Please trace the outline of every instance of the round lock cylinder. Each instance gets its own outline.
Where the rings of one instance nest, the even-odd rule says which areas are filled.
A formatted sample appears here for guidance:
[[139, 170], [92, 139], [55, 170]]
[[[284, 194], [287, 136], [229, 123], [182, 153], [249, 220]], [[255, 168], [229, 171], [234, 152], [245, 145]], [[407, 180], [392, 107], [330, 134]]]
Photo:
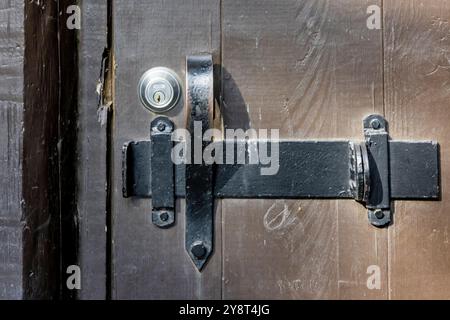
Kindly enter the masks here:
[[144, 107], [155, 113], [163, 113], [168, 111], [174, 107], [180, 99], [181, 93], [181, 86], [178, 77], [174, 71], [164, 67], [155, 67], [145, 72], [141, 78], [138, 85], [138, 95]]

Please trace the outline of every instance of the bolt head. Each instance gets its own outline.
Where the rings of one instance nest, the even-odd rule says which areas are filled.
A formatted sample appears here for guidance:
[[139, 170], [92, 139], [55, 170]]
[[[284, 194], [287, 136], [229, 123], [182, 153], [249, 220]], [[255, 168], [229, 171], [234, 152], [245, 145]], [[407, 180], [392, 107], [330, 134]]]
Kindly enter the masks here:
[[379, 120], [377, 119], [373, 119], [370, 124], [373, 129], [379, 129], [381, 126], [381, 124]]
[[160, 220], [165, 222], [169, 220], [169, 215], [168, 213], [164, 211], [165, 212], [160, 213], [159, 217], [160, 219]]
[[380, 209], [376, 209], [374, 213], [377, 219], [383, 219], [385, 215], [384, 216], [384, 212]]
[[161, 122], [157, 125], [157, 129], [162, 132], [163, 131], [166, 129], [166, 124], [162, 122]]
[[200, 259], [204, 258], [207, 252], [207, 250], [203, 243], [201, 242], [197, 242], [196, 244], [195, 242], [191, 249], [191, 252], [195, 258]]

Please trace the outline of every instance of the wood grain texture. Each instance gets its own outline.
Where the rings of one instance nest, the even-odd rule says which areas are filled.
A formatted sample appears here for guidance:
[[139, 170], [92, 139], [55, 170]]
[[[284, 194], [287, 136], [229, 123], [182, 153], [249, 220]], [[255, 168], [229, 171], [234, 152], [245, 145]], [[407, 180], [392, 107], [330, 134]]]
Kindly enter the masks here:
[[99, 98], [96, 91], [102, 66], [102, 57], [107, 44], [107, 0], [96, 0], [88, 1], [84, 0], [81, 6], [82, 14], [82, 27], [79, 33], [79, 68], [80, 72], [78, 132], [79, 141], [78, 146], [79, 159], [78, 164], [78, 179], [79, 183], [78, 192], [79, 238], [79, 261], [82, 272], [82, 288], [78, 297], [82, 299], [106, 299], [106, 253], [107, 247], [106, 230], [106, 175], [107, 171], [106, 146], [106, 125], [100, 125], [97, 113]]
[[0, 299], [21, 299], [22, 295], [22, 227], [21, 220], [22, 212], [21, 208], [22, 184], [22, 129], [23, 107], [23, 76], [24, 42], [23, 14], [24, 6], [23, 2], [18, 0], [12, 1], [0, 0], [0, 76], [2, 83], [0, 87], [0, 188], [1, 192], [0, 201]]
[[23, 233], [24, 255], [23, 265], [24, 279], [24, 297], [31, 299], [46, 299], [60, 297], [60, 246], [59, 173], [58, 145], [59, 91], [58, 28], [58, 11], [56, 2], [48, 0], [39, 2], [25, 2], [25, 21], [24, 100], [23, 180], [24, 218], [24, 229]]
[[68, 276], [66, 271], [69, 266], [78, 265], [79, 230], [78, 211], [78, 199], [77, 194], [79, 189], [77, 172], [79, 155], [78, 150], [78, 99], [79, 93], [78, 86], [79, 82], [78, 53], [78, 30], [67, 27], [67, 22], [72, 13], [67, 13], [67, 8], [77, 2], [73, 0], [59, 0], [58, 5], [58, 23], [59, 77], [58, 126], [59, 190], [59, 209], [61, 222], [60, 226], [61, 242], [60, 255], [62, 279], [61, 288], [61, 299], [75, 299], [78, 294], [78, 290], [70, 290], [65, 283]]
[[[350, 138], [362, 140], [362, 118], [372, 112], [382, 112], [383, 95], [382, 88], [382, 35], [380, 30], [370, 30], [366, 27], [367, 7], [373, 4], [381, 5], [380, 1], [331, 0], [327, 1], [223, 1], [223, 66], [224, 70], [222, 111], [226, 128], [241, 127], [280, 129], [280, 138], [311, 139]], [[351, 201], [222, 200], [224, 268], [223, 297], [227, 299], [257, 298], [294, 299], [351, 298], [387, 298], [387, 231], [369, 226], [365, 207]], [[380, 266], [382, 283], [380, 290], [369, 290], [366, 285], [368, 277], [367, 268], [372, 265]]]
[[[121, 151], [123, 143], [133, 140], [149, 140], [150, 119], [154, 116], [142, 107], [136, 93], [137, 84], [141, 75], [150, 67], [163, 66], [173, 69], [183, 80], [185, 75], [185, 55], [206, 52], [212, 53], [215, 63], [220, 63], [220, 8], [218, 0], [158, 1], [150, 3], [144, 0], [114, 2], [113, 14], [114, 26], [115, 88], [113, 131], [113, 201], [112, 208], [113, 268], [112, 299], [137, 299], [146, 298], [159, 299], [168, 298], [172, 299], [221, 298], [221, 262], [220, 206], [216, 211], [216, 220], [215, 251], [204, 271], [200, 274], [190, 260], [184, 246], [184, 202], [177, 201], [176, 225], [166, 230], [159, 229], [151, 223], [151, 202], [147, 199], [122, 199], [121, 176]], [[182, 100], [169, 115], [178, 127], [186, 127], [186, 116]]]
[[448, 211], [450, 204], [450, 153], [449, 130], [450, 72], [450, 2], [443, 0], [422, 1], [412, 0], [384, 0], [385, 74], [386, 117], [390, 122], [390, 134], [394, 139], [435, 140], [440, 143], [442, 202], [396, 202], [394, 219], [394, 224], [389, 233], [390, 289], [390, 299], [450, 299], [450, 255], [449, 232], [450, 218]]
[[23, 208], [24, 212], [23, 243], [23, 251], [24, 297], [30, 299], [73, 298], [76, 292], [67, 290], [66, 281], [66, 268], [77, 263], [77, 246], [78, 232], [76, 195], [77, 187], [76, 162], [77, 156], [77, 132], [78, 64], [76, 30], [68, 28], [66, 22], [68, 16], [65, 11], [69, 5], [73, 4], [72, 0], [57, 1], [26, 2], [24, 10], [25, 14], [24, 88], [23, 145]]

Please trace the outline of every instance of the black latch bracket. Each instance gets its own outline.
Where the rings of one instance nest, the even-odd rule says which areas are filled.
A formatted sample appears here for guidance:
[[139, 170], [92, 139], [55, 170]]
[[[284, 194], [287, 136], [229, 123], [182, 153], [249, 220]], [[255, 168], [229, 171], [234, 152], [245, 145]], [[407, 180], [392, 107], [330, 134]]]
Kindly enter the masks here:
[[364, 127], [365, 143], [368, 151], [370, 184], [369, 190], [370, 190], [366, 205], [368, 212], [369, 221], [376, 226], [383, 226], [388, 225], [391, 221], [391, 196], [389, 179], [390, 175], [389, 160], [389, 139], [387, 129], [387, 123], [384, 118], [378, 115], [371, 115], [363, 120]]
[[152, 163], [151, 170], [152, 208], [152, 222], [159, 227], [164, 228], [169, 227], [175, 223], [175, 196], [174, 165], [171, 158], [171, 154], [173, 145], [172, 138], [172, 133], [174, 129], [174, 123], [165, 117], [157, 117], [151, 122], [150, 137], [150, 162]]

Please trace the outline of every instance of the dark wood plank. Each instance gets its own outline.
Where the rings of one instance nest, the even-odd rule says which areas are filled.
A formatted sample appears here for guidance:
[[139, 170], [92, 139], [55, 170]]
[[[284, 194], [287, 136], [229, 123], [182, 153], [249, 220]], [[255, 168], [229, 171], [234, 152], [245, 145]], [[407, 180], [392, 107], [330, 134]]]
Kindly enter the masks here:
[[[141, 106], [136, 93], [137, 84], [140, 77], [148, 68], [159, 66], [163, 66], [173, 69], [183, 79], [185, 75], [185, 55], [206, 52], [212, 53], [216, 64], [220, 64], [220, 1], [195, 0], [181, 1], [172, 0], [151, 3], [142, 0], [115, 2], [113, 11], [114, 29], [114, 55], [116, 68], [115, 75], [113, 145], [113, 202], [112, 206], [113, 270], [112, 297], [118, 299], [151, 298], [155, 299], [170, 298], [221, 298], [221, 259], [220, 206], [216, 212], [216, 222], [215, 251], [201, 274], [197, 271], [184, 248], [184, 202], [177, 201], [176, 225], [166, 230], [159, 229], [151, 223], [151, 202], [147, 199], [123, 199], [121, 192], [121, 148], [124, 143], [131, 140], [143, 140], [149, 138], [150, 121], [154, 116]], [[187, 118], [181, 102], [169, 115], [178, 127], [185, 127]]]
[[[382, 39], [380, 30], [369, 30], [366, 26], [366, 8], [373, 4], [381, 5], [381, 1], [276, 1], [223, 1], [223, 62], [224, 74], [222, 111], [226, 127], [280, 128], [280, 138], [311, 139], [349, 138], [362, 140], [362, 118], [373, 112], [382, 112]], [[387, 298], [387, 231], [368, 226], [366, 210], [354, 201], [223, 200], [224, 299], [255, 298], [284, 298], [289, 299], [318, 298]], [[368, 290], [367, 285], [367, 268], [373, 264], [381, 268], [381, 290]]]
[[66, 280], [69, 275], [65, 272], [69, 266], [78, 265], [79, 226], [77, 193], [79, 189], [77, 171], [79, 154], [78, 149], [78, 99], [79, 93], [78, 86], [79, 82], [78, 53], [78, 29], [67, 28], [67, 22], [72, 13], [67, 13], [67, 8], [74, 4], [74, 0], [59, 0], [58, 5], [58, 37], [59, 59], [59, 96], [58, 117], [59, 125], [58, 129], [59, 191], [59, 199], [61, 245], [60, 249], [61, 273], [61, 298], [66, 299], [73, 299], [77, 297], [79, 291], [67, 288]]
[[23, 16], [24, 6], [23, 1], [17, 0], [12, 1], [0, 0], [0, 71], [2, 82], [0, 89], [0, 188], [2, 195], [0, 199], [0, 299], [20, 299], [22, 295], [22, 227], [21, 220], [22, 212], [20, 203], [22, 194], [22, 128], [23, 106], [23, 64], [24, 42]]
[[76, 201], [77, 181], [76, 170], [77, 152], [77, 98], [78, 86], [77, 43], [76, 30], [67, 29], [65, 10], [73, 1], [65, 0], [56, 2], [52, 1], [30, 2], [25, 3], [24, 101], [23, 132], [23, 220], [23, 251], [24, 297], [32, 299], [59, 298], [74, 298], [77, 292], [67, 290], [65, 279], [67, 266], [77, 264], [77, 206]]
[[449, 79], [450, 66], [449, 62], [450, 54], [450, 2], [443, 0], [420, 1], [416, 0], [384, 0], [385, 76], [386, 117], [390, 122], [390, 134], [394, 139], [436, 140], [440, 143], [442, 202], [396, 202], [394, 224], [389, 233], [390, 287], [390, 299], [450, 299], [450, 255], [449, 232], [450, 218], [448, 211], [450, 204], [450, 144], [449, 140], [450, 132], [448, 124], [450, 120], [449, 103], [450, 84]]
[[59, 230], [60, 220], [59, 202], [58, 145], [59, 90], [58, 33], [58, 16], [57, 3], [53, 1], [25, 2], [25, 16], [24, 117], [23, 166], [23, 212], [24, 222], [23, 231], [24, 258], [23, 262], [24, 282], [24, 297], [29, 298], [55, 298], [60, 296], [60, 234]]
[[107, 46], [107, 29], [108, 25], [107, 16], [107, 0], [93, 0], [91, 1], [83, 1], [81, 8], [82, 12], [82, 27], [79, 33], [79, 67], [80, 73], [78, 131], [78, 151], [79, 155], [78, 168], [78, 177], [79, 185], [77, 194], [79, 222], [79, 262], [81, 270], [81, 290], [79, 294], [79, 299], [105, 299], [107, 295], [106, 288], [107, 263], [106, 256], [107, 249], [106, 228], [107, 197], [106, 192], [107, 161], [106, 157], [107, 139], [106, 135], [107, 123], [102, 123], [102, 119], [106, 120], [105, 115], [106, 110], [101, 110], [98, 115], [99, 99], [97, 92], [102, 65], [103, 52]]

